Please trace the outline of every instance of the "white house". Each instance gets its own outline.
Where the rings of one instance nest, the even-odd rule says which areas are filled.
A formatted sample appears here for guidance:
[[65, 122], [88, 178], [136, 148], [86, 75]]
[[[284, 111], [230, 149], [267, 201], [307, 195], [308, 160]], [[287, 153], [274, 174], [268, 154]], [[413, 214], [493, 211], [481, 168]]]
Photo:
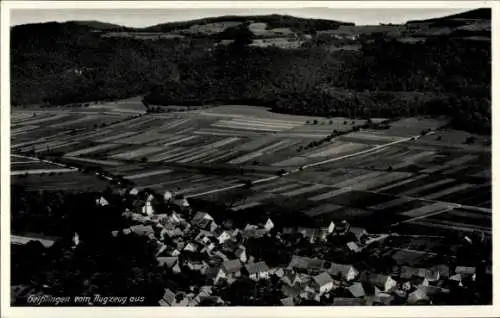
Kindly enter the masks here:
[[129, 192], [130, 195], [135, 196], [139, 193], [138, 189], [136, 188], [132, 188]]
[[348, 281], [354, 280], [359, 273], [353, 266], [349, 265], [333, 263], [328, 271], [329, 274], [334, 276], [339, 275], [344, 279]]
[[316, 288], [317, 291], [321, 294], [328, 292], [333, 289], [334, 285], [334, 281], [330, 275], [327, 274], [329, 273], [324, 272], [320, 274], [313, 277], [314, 284]]
[[197, 251], [197, 247], [193, 244], [192, 243], [188, 243], [184, 248], [185, 251], [195, 252]]
[[270, 218], [269, 217], [264, 225], [264, 228], [269, 231], [273, 228], [274, 228], [274, 224]]
[[235, 250], [235, 255], [242, 263], [246, 263], [248, 259], [247, 260], [247, 255], [246, 250], [242, 245]]
[[216, 237], [220, 244], [222, 244], [231, 238], [231, 234], [227, 231], [221, 231]]
[[150, 201], [146, 201], [144, 206], [142, 208], [142, 214], [147, 215], [153, 215], [154, 211], [153, 207], [152, 206]]
[[245, 268], [248, 274], [249, 278], [255, 281], [262, 279], [268, 279], [270, 275], [270, 270], [266, 263], [261, 261], [256, 263], [246, 264]]
[[330, 223], [326, 228], [326, 232], [329, 234], [333, 233], [334, 229], [335, 229], [335, 225], [334, 222], [330, 222]]
[[361, 251], [362, 249], [354, 242], [348, 242], [347, 245], [348, 248], [353, 252], [357, 253]]
[[102, 196], [98, 199], [96, 199], [96, 205], [101, 206], [101, 207], [109, 205], [109, 202]]
[[78, 246], [80, 242], [80, 241], [78, 233], [75, 232], [73, 238], [72, 237], [73, 245], [74, 247]]
[[397, 282], [391, 277], [387, 275], [379, 274], [370, 274], [368, 278], [369, 282], [373, 284], [375, 286], [379, 288], [384, 292], [389, 292], [393, 290], [397, 286]]
[[163, 197], [164, 201], [169, 202], [173, 197], [173, 196], [172, 192], [171, 192], [167, 190], [167, 192], [166, 190]]

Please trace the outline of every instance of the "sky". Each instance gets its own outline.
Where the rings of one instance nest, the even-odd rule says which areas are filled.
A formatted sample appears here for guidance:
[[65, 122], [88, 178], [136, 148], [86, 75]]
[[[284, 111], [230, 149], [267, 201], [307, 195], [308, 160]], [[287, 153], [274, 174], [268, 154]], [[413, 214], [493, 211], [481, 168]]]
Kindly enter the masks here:
[[349, 22], [353, 22], [357, 25], [375, 25], [381, 23], [390, 23], [399, 24], [411, 20], [428, 19], [468, 11], [468, 9], [440, 8], [427, 9], [421, 8], [416, 9], [400, 8], [387, 9], [377, 8], [362, 8], [358, 9], [344, 8], [328, 8], [312, 7], [310, 8], [272, 9], [258, 8], [230, 8], [226, 9], [218, 8], [183, 9], [61, 9], [12, 9], [10, 18], [11, 26], [23, 24], [55, 21], [60, 22], [76, 20], [95, 20], [130, 27], [145, 27], [168, 22], [183, 21], [207, 17], [213, 17], [227, 15], [251, 15], [284, 14], [307, 18], [317, 18]]

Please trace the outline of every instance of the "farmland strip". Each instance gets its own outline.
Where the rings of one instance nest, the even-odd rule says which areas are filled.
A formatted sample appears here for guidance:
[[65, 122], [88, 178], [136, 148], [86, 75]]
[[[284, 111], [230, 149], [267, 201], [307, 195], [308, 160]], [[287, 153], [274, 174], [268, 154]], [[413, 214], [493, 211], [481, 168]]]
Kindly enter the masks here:
[[456, 180], [454, 179], [445, 179], [432, 183], [430, 183], [420, 187], [415, 188], [399, 193], [399, 195], [410, 195], [418, 193], [421, 191], [428, 189], [430, 189], [438, 186], [441, 185], [453, 182]]
[[348, 192], [352, 191], [351, 190], [350, 188], [340, 188], [342, 189], [338, 189], [324, 193], [320, 195], [309, 198], [308, 199], [308, 200], [315, 201], [319, 201], [329, 199], [341, 194]]
[[432, 195], [425, 196], [425, 199], [432, 200], [442, 197], [448, 194], [469, 188], [474, 186], [475, 185], [467, 184], [462, 184], [436, 193], [430, 194]]
[[116, 148], [120, 145], [112, 144], [99, 144], [99, 145], [74, 151], [66, 154], [64, 155], [68, 157], [73, 157], [98, 151], [107, 150], [115, 148]]
[[287, 196], [294, 196], [303, 194], [324, 188], [327, 186], [325, 185], [315, 184], [308, 187], [299, 189], [284, 193], [280, 193], [280, 195]]
[[173, 171], [169, 169], [163, 169], [165, 170], [160, 170], [147, 172], [143, 173], [125, 176], [125, 178], [133, 180], [147, 177], [159, 175], [163, 174], [167, 174]]

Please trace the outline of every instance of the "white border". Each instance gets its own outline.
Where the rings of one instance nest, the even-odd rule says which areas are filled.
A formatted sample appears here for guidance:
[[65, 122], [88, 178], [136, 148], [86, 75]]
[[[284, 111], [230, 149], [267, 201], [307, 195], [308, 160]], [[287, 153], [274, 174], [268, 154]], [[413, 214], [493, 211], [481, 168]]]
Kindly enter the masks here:
[[[492, 40], [493, 74], [492, 88], [499, 82], [498, 74], [500, 70], [498, 60], [500, 39], [499, 22], [500, 1], [349, 1], [336, 2], [316, 1], [212, 1], [175, 1], [171, 2], [145, 1], [1, 1], [1, 8], [1, 108], [1, 197], [1, 266], [1, 317], [28, 317], [33, 314], [39, 317], [89, 317], [102, 317], [118, 314], [122, 317], [134, 317], [138, 316], [151, 317], [264, 317], [293, 317], [302, 316], [327, 317], [331, 316], [344, 317], [366, 316], [371, 317], [413, 317], [419, 316], [442, 317], [491, 317], [500, 316], [498, 305], [500, 299], [499, 280], [495, 272], [493, 276], [494, 282], [493, 306], [438, 306], [416, 307], [407, 306], [393, 307], [294, 307], [290, 308], [280, 307], [263, 307], [247, 308], [243, 307], [203, 308], [145, 308], [141, 307], [107, 308], [84, 307], [80, 308], [10, 308], [10, 212], [10, 130], [9, 50], [10, 36], [10, 9], [107, 9], [196, 8], [292, 8], [315, 7], [368, 9], [373, 8], [467, 8], [492, 7]], [[497, 140], [492, 140], [492, 162], [493, 198], [499, 194], [495, 185], [497, 177], [496, 158]], [[493, 136], [498, 136], [500, 128], [497, 123], [496, 106], [499, 97], [498, 92], [493, 91], [492, 118]], [[497, 244], [494, 243], [493, 257], [495, 266], [498, 253]], [[496, 218], [493, 214], [493, 242], [498, 235], [495, 230]], [[497, 205], [493, 200], [493, 211]]]

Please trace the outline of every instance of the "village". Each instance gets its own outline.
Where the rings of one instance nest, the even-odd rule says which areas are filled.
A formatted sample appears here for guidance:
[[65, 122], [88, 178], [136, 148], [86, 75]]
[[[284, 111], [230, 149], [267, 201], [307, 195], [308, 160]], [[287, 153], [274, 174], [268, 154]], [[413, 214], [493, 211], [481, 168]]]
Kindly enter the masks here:
[[[328, 305], [341, 306], [372, 305], [412, 305], [439, 304], [439, 300], [451, 296], [454, 291], [473, 287], [477, 278], [491, 273], [491, 269], [445, 264], [431, 264], [425, 268], [389, 265], [376, 268], [358, 268], [353, 265], [370, 245], [382, 244], [389, 234], [370, 234], [365, 229], [354, 226], [345, 221], [330, 223], [318, 228], [279, 226], [270, 218], [239, 228], [227, 220], [218, 221], [207, 212], [195, 211], [186, 198], [168, 191], [161, 195], [148, 190], [122, 189], [118, 197], [129, 206], [121, 216], [130, 221], [130, 226], [110, 233], [115, 237], [122, 235], [136, 235], [146, 237], [155, 243], [158, 265], [174, 276], [184, 274], [191, 278], [190, 285], [177, 289], [166, 285], [163, 298], [158, 300], [159, 306], [228, 306], [269, 304], [287, 306]], [[322, 257], [307, 254], [318, 249], [331, 249], [338, 257]], [[96, 206], [106, 207], [110, 202], [104, 195], [96, 198]], [[277, 246], [289, 247], [285, 251], [297, 251], [290, 253], [272, 249]], [[73, 245], [81, 244], [76, 232], [73, 238]], [[334, 259], [343, 259], [341, 264]]]

